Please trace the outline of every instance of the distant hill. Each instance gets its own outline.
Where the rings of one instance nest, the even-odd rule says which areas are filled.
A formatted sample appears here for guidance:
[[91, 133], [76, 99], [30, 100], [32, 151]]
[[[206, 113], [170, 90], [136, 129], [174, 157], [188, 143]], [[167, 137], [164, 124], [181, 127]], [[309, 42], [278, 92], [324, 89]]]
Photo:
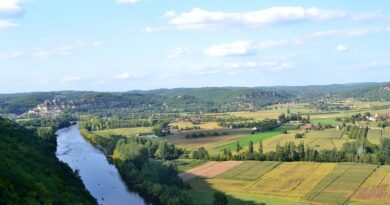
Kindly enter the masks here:
[[52, 109], [71, 110], [75, 112], [86, 113], [112, 114], [119, 113], [143, 113], [147, 114], [159, 112], [171, 113], [188, 112], [221, 112], [243, 110], [255, 110], [271, 104], [293, 101], [309, 101], [314, 99], [327, 98], [354, 98], [370, 100], [390, 100], [390, 83], [356, 83], [354, 84], [318, 85], [304, 86], [289, 86], [255, 87], [251, 88], [243, 87], [217, 87], [162, 89], [143, 91], [115, 92], [92, 92], [70, 91], [32, 93], [10, 94], [6, 94], [0, 95], [0, 113], [7, 114], [15, 114], [19, 115], [27, 112], [40, 114]]

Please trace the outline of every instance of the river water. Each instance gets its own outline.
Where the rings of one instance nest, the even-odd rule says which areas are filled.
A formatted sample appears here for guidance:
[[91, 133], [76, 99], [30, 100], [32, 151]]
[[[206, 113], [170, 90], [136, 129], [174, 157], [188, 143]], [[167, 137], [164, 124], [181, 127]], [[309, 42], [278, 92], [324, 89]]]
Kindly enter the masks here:
[[129, 191], [121, 179], [117, 169], [114, 165], [109, 163], [103, 152], [93, 146], [85, 139], [81, 136], [78, 125], [73, 126], [57, 131], [58, 138], [57, 139], [57, 149], [56, 154], [58, 159], [66, 163], [74, 170], [79, 170], [79, 174], [86, 187], [93, 196], [97, 199], [99, 204], [108, 205], [146, 205], [143, 199], [136, 193]]

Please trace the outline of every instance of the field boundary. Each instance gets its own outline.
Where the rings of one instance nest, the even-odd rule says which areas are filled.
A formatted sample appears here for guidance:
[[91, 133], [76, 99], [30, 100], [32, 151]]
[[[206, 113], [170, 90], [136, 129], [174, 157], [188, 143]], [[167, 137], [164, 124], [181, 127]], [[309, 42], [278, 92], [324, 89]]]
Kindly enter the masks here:
[[352, 193], [351, 195], [350, 193], [350, 197], [349, 195], [348, 198], [341, 204], [344, 204], [350, 200], [352, 196], [356, 193], [367, 179], [378, 169], [378, 166], [374, 169], [373, 170], [359, 185]]
[[[352, 165], [349, 167], [344, 171], [338, 175], [329, 183], [321, 190], [312, 197], [307, 199], [310, 201], [313, 201], [318, 195], [322, 193], [332, 184], [348, 171], [353, 167], [356, 165]], [[324, 180], [326, 178], [325, 176]]]

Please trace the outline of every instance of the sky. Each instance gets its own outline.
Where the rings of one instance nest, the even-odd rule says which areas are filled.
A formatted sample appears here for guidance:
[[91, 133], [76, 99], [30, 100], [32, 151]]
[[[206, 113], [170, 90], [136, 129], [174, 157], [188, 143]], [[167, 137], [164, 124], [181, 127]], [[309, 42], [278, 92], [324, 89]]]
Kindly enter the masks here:
[[0, 93], [67, 90], [121, 91], [184, 87], [241, 86], [255, 87], [259, 86], [290, 85], [337, 84], [360, 82], [381, 82], [390, 81], [390, 1], [361, 0], [326, 0], [312, 1], [218, 0], [72, 0], [62, 1], [54, 0], [0, 0]]

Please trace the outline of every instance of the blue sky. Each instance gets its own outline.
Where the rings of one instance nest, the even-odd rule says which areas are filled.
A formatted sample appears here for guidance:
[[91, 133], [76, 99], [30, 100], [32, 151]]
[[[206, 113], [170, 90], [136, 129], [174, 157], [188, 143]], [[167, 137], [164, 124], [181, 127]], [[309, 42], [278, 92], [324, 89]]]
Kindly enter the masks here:
[[390, 1], [358, 1], [354, 0], [344, 1], [335, 0], [319, 1], [281, 1], [249, 0], [241, 1], [215, 0], [211, 1], [175, 0], [72, 0], [64, 1], [42, 0], [0, 0], [0, 93], [37, 91], [70, 90], [124, 91], [128, 90], [183, 87], [299, 85], [390, 81]]

